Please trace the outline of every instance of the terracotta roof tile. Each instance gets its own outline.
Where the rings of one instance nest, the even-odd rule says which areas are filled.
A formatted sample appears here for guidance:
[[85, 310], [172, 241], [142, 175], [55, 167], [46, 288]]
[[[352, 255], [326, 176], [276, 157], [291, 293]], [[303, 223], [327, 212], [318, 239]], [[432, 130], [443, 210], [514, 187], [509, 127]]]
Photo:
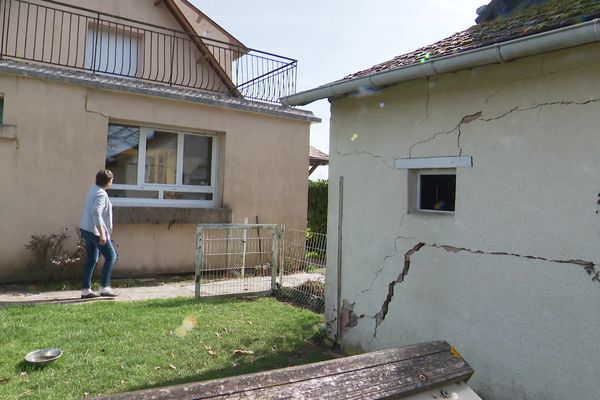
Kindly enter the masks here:
[[418, 49], [410, 53], [400, 55], [391, 60], [376, 65], [368, 69], [351, 74], [342, 79], [353, 79], [428, 61], [438, 57], [447, 56], [489, 45], [564, 27], [591, 20], [600, 17], [600, 0], [549, 0], [543, 5], [531, 6], [513, 15], [477, 25], [430, 45]]

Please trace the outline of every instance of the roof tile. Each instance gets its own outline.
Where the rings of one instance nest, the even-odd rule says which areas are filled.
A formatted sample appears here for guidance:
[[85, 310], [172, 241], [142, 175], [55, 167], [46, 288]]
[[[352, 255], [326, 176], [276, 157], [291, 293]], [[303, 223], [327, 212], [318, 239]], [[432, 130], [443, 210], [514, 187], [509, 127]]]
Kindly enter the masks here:
[[464, 31], [458, 32], [449, 37], [406, 54], [400, 55], [391, 60], [378, 64], [368, 69], [351, 74], [342, 79], [355, 79], [415, 64], [427, 62], [438, 57], [447, 56], [497, 43], [503, 42], [591, 20], [600, 17], [600, 0], [550, 0], [542, 5], [533, 5], [513, 15], [477, 25], [472, 26]]

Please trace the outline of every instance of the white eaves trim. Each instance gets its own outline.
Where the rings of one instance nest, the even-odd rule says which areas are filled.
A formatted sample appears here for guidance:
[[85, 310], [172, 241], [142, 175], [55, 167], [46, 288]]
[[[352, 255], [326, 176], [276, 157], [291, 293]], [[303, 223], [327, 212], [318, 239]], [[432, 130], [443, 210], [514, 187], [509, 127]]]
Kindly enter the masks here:
[[480, 66], [506, 62], [524, 57], [577, 46], [600, 41], [600, 18], [594, 20], [504, 42], [459, 53], [432, 59], [427, 62], [410, 65], [358, 78], [338, 81], [279, 99], [284, 106], [292, 106], [305, 105], [321, 99], [338, 97], [366, 89], [378, 89], [402, 82]]
[[451, 156], [447, 157], [432, 157], [414, 158], [394, 159], [394, 169], [425, 169], [448, 168], [457, 168], [466, 167], [468, 168], [473, 166], [472, 157], [470, 156]]

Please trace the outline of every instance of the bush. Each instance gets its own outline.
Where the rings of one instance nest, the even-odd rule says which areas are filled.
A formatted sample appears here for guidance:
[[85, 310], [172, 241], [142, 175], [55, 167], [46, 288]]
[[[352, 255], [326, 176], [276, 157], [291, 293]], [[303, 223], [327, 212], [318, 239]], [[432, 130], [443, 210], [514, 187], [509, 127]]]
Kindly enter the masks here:
[[35, 267], [39, 268], [42, 280], [46, 284], [52, 281], [60, 281], [68, 267], [79, 263], [84, 257], [85, 250], [81, 237], [77, 243], [76, 247], [73, 251], [69, 252], [65, 249], [65, 243], [70, 236], [67, 233], [68, 228], [65, 228], [61, 233], [46, 235], [42, 234], [38, 235], [32, 235], [29, 242], [25, 247], [31, 254]]
[[313, 232], [327, 234], [327, 218], [328, 196], [328, 180], [319, 180], [317, 181], [309, 181], [308, 202], [308, 228]]

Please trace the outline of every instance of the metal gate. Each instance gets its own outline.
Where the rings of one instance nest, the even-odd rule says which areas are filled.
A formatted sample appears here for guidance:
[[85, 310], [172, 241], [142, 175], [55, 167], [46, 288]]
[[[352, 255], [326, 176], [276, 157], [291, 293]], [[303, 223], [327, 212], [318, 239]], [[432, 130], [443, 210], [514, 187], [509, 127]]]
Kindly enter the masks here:
[[257, 294], [276, 294], [283, 299], [322, 313], [324, 307], [326, 256], [326, 235], [303, 230], [285, 229], [280, 225], [270, 224], [198, 224], [197, 228], [195, 282], [195, 297], [197, 301], [202, 296], [211, 296]]
[[196, 249], [195, 284], [195, 297], [197, 301], [202, 296], [219, 296], [223, 295], [272, 293], [276, 290], [278, 265], [282, 236], [282, 229], [280, 225], [270, 224], [197, 224]]

